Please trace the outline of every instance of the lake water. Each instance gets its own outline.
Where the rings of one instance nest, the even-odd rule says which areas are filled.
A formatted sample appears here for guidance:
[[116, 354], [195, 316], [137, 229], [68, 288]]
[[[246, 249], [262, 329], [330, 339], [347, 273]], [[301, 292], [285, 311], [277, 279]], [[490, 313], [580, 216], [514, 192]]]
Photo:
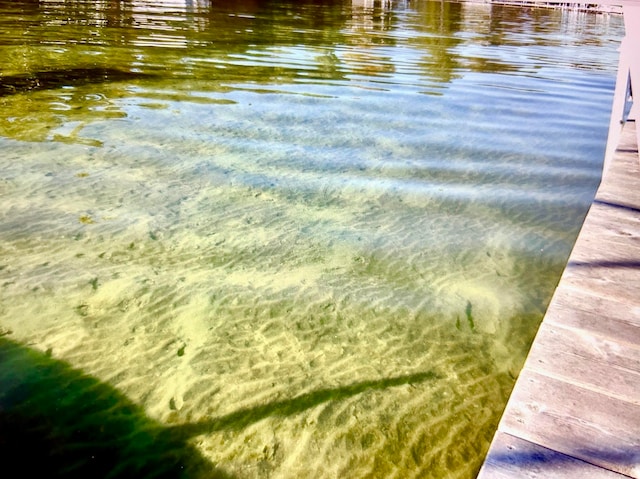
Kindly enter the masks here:
[[623, 25], [620, 16], [447, 2], [293, 1], [48, 1], [0, 2], [0, 445], [6, 460], [64, 477], [405, 478], [474, 478], [599, 182]]

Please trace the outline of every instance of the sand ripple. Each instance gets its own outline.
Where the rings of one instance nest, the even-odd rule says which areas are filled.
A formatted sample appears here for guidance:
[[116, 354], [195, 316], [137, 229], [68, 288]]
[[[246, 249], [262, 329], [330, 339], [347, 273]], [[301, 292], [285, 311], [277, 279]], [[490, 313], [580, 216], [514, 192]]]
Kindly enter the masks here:
[[[542, 13], [454, 3], [431, 10], [432, 2], [404, 2], [407, 11], [356, 9], [350, 17], [342, 5], [295, 2], [270, 17], [256, 2], [239, 2], [257, 15], [242, 16], [219, 2], [188, 2], [191, 13], [150, 2], [91, 2], [91, 23], [73, 20], [85, 2], [45, 2], [31, 11], [6, 6], [1, 20], [20, 34], [1, 45], [9, 81], [32, 69], [57, 80], [27, 91], [7, 90], [0, 103], [0, 377], [0, 402], [16, 401], [15, 418], [26, 421], [35, 439], [57, 430], [65, 453], [86, 466], [73, 452], [95, 446], [129, 472], [149, 463], [157, 474], [185, 465], [186, 477], [289, 478], [471, 478], [477, 471], [535, 330], [561, 272], [596, 185], [609, 113], [616, 43], [622, 24], [609, 18]], [[74, 69], [78, 81], [61, 89], [64, 69], [76, 63], [95, 67]], [[121, 65], [132, 72], [111, 79], [99, 62]], [[578, 50], [593, 70], [574, 67]], [[578, 49], [556, 46], [553, 39], [564, 38]], [[14, 442], [0, 436], [0, 452]], [[77, 443], [76, 424], [86, 438]], [[41, 408], [34, 422], [31, 405]], [[32, 403], [22, 397], [31, 387]]]

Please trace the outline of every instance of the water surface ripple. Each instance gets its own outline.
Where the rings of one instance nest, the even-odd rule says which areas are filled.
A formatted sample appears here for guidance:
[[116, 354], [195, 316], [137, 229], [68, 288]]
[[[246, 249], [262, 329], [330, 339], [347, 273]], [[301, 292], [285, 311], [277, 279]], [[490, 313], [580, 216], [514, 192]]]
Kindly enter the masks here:
[[0, 455], [7, 464], [40, 455], [23, 463], [48, 477], [473, 478], [478, 470], [518, 372], [565, 263], [600, 178], [622, 22], [618, 16], [447, 2], [287, 1], [77, 1], [0, 2], [0, 296]]

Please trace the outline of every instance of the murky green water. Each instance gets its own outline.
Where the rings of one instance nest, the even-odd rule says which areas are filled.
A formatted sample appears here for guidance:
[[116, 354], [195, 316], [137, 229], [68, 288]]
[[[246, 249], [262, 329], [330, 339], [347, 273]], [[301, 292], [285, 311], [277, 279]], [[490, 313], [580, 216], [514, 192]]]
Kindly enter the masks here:
[[0, 350], [0, 457], [38, 476], [82, 477], [387, 478], [471, 478], [475, 475], [599, 181], [623, 20], [615, 16], [442, 2], [242, 1], [134, 1], [0, 2]]

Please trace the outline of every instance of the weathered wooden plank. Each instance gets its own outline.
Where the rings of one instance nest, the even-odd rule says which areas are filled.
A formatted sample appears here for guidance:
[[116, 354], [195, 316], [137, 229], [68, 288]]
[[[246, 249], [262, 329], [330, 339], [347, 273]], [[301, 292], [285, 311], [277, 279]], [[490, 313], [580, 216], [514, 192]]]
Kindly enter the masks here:
[[640, 289], [639, 267], [628, 267], [624, 265], [589, 263], [574, 263], [570, 260], [564, 271], [561, 281], [568, 287], [581, 288], [595, 295], [603, 295], [620, 302], [628, 302], [635, 305]]
[[[598, 233], [598, 240], [596, 240], [587, 234], [580, 235], [575, 245], [579, 247], [583, 243], [595, 243], [596, 241], [607, 241], [608, 243], [635, 246], [640, 247], [640, 213], [636, 215], [630, 213], [625, 206], [607, 204], [596, 200], [592, 205], [584, 222], [581, 232], [586, 232], [590, 230]], [[606, 249], [601, 246], [601, 250]]]
[[592, 464], [636, 478], [640, 478], [640, 438], [637, 428], [640, 423], [640, 406], [534, 372], [525, 367], [512, 394], [500, 424], [501, 431]]
[[601, 336], [622, 343], [631, 343], [640, 346], [640, 316], [636, 305], [625, 302], [618, 302], [609, 297], [590, 294], [584, 290], [568, 288], [561, 284], [554, 294], [549, 310], [554, 312], [546, 316], [543, 324], [558, 324], [568, 328], [578, 328], [597, 336]]
[[626, 122], [620, 135], [618, 143], [615, 150], [618, 154], [626, 152], [630, 150], [638, 150], [636, 138], [635, 134], [636, 132], [636, 125], [635, 120]]
[[629, 171], [625, 172], [621, 171], [609, 171], [605, 179], [605, 186], [599, 190], [595, 198], [596, 201], [615, 205], [626, 206], [629, 211], [638, 211], [640, 207], [640, 193], [632, 180], [638, 172], [629, 167]]
[[[638, 175], [637, 162], [637, 153], [630, 153], [623, 155], [617, 155], [616, 161], [617, 165], [610, 169], [604, 179], [603, 187], [601, 187], [595, 196], [596, 200], [607, 200], [607, 199], [623, 201], [630, 203], [637, 208], [639, 205], [639, 194], [633, 184], [634, 175]], [[626, 156], [626, 163], [624, 161]]]
[[478, 476], [495, 479], [513, 479], [518, 478], [529, 479], [623, 479], [627, 477], [543, 447], [505, 433], [498, 432], [494, 439], [491, 450]]
[[528, 357], [527, 366], [530, 370], [619, 399], [640, 405], [640, 347], [629, 343], [621, 343], [599, 336], [593, 335], [583, 330], [568, 329], [558, 325], [545, 322], [540, 328]]
[[[599, 225], [590, 220], [588, 227], [583, 228], [582, 237], [574, 246], [570, 259], [570, 264], [588, 264], [600, 266], [627, 268], [640, 268], [640, 235], [626, 236], [622, 232], [618, 234], [614, 231], [624, 229], [615, 227], [612, 223], [610, 229], [604, 221]], [[640, 220], [636, 226], [636, 230], [640, 231]]]
[[[622, 181], [628, 183], [628, 179], [626, 180], [623, 178], [625, 170], [629, 170], [632, 172], [638, 171], [638, 165], [637, 148], [634, 144], [628, 143], [630, 144], [619, 145], [619, 146], [615, 153], [616, 159], [615, 164], [611, 163], [610, 167], [603, 176], [604, 181], [613, 178], [617, 178], [618, 181]], [[635, 122], [629, 123], [630, 127], [625, 126], [624, 133], [626, 135], [627, 129], [636, 131]], [[629, 139], [635, 140], [635, 136], [630, 136]]]
[[610, 161], [603, 173], [603, 181], [596, 195], [596, 199], [610, 199], [615, 201], [620, 198], [630, 201], [638, 205], [638, 195], [640, 194], [634, 186], [630, 189], [626, 188], [619, 188], [619, 186], [628, 186], [634, 182], [634, 178], [640, 170], [638, 158], [637, 129], [636, 121], [626, 122], [620, 134], [619, 142], [614, 154], [616, 161]]
[[[625, 172], [621, 167], [624, 165], [617, 164], [610, 170], [601, 184], [595, 196], [595, 201], [613, 205], [627, 206], [628, 211], [633, 211], [637, 213], [640, 206], [640, 194], [634, 185], [633, 178], [637, 178], [640, 173], [637, 168], [635, 163], [639, 159], [637, 153], [627, 154], [634, 163], [629, 162], [623, 167], [629, 170]], [[616, 163], [619, 159], [617, 154]]]

